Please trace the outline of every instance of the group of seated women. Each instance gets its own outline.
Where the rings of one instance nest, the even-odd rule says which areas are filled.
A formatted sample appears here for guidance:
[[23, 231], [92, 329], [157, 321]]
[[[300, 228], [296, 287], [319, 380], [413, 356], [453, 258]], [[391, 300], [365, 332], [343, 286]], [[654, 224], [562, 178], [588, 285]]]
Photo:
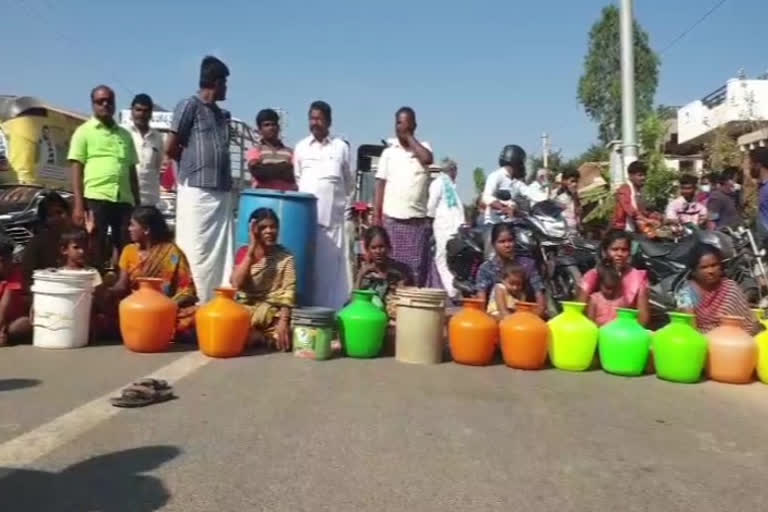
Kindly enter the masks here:
[[[582, 279], [578, 300], [588, 305], [587, 314], [599, 327], [615, 319], [618, 308], [630, 308], [638, 310], [638, 321], [647, 327], [651, 321], [648, 272], [631, 266], [632, 234], [619, 230], [611, 230], [602, 239], [598, 262], [595, 268], [586, 272]], [[725, 315], [742, 317], [742, 328], [754, 335], [760, 330], [760, 326], [744, 294], [737, 283], [725, 276], [722, 255], [716, 247], [701, 243], [690, 254], [690, 277], [675, 295], [677, 310], [694, 314], [698, 329], [705, 333], [718, 326], [721, 318]], [[476, 280], [476, 294], [486, 302], [488, 312], [499, 318], [513, 312], [517, 301], [535, 302], [537, 313], [545, 317], [545, 305], [544, 284], [532, 258], [516, 254], [515, 247], [514, 226], [510, 224], [493, 225], [491, 237], [495, 253], [479, 267]]]
[[[160, 211], [152, 206], [139, 206], [133, 212], [128, 229], [131, 241], [120, 253], [116, 279], [105, 280], [95, 271], [95, 299], [92, 317], [92, 332], [97, 337], [119, 336], [118, 302], [136, 288], [140, 278], [158, 278], [163, 280], [163, 292], [178, 304], [177, 340], [194, 339], [194, 315], [199, 302], [186, 256], [172, 240], [172, 235]], [[290, 317], [296, 302], [296, 272], [293, 255], [279, 244], [279, 220], [273, 209], [259, 208], [249, 216], [250, 243], [238, 251], [230, 283], [238, 292], [238, 301], [248, 308], [251, 316], [251, 343], [264, 343], [280, 350], [289, 350], [291, 346]], [[31, 331], [30, 288], [35, 270], [53, 268], [88, 269], [93, 223], [87, 216], [84, 229], [71, 226], [69, 204], [53, 191], [41, 201], [38, 212], [40, 227], [26, 248], [21, 266], [13, 264], [13, 242], [0, 239], [0, 344], [28, 337]], [[618, 308], [637, 308], [639, 322], [647, 326], [650, 320], [649, 285], [646, 271], [632, 267], [630, 260], [632, 241], [631, 234], [612, 229], [603, 237], [597, 267], [584, 274], [578, 300], [588, 304], [587, 315], [600, 326], [612, 321]], [[540, 316], [546, 316], [545, 286], [534, 260], [516, 252], [514, 225], [502, 223], [492, 227], [491, 239], [495, 253], [477, 269], [476, 294], [487, 303], [488, 312], [500, 318], [513, 312], [518, 301], [532, 302]], [[704, 333], [718, 326], [721, 316], [736, 315], [743, 319], [743, 328], [754, 335], [760, 328], [746, 298], [736, 283], [724, 276], [723, 259], [717, 248], [701, 244], [691, 253], [690, 278], [675, 296], [678, 309], [695, 314], [698, 328]], [[373, 290], [380, 304], [394, 321], [396, 312], [394, 297], [396, 288], [414, 283], [408, 266], [390, 259], [391, 245], [387, 231], [380, 227], [371, 227], [363, 235], [364, 258], [356, 278], [356, 288]]]
[[[194, 340], [194, 320], [198, 299], [188, 261], [182, 250], [172, 240], [172, 234], [161, 212], [155, 206], [139, 206], [133, 211], [128, 228], [131, 243], [125, 246], [120, 253], [116, 279], [104, 280], [98, 270], [94, 272], [95, 297], [91, 321], [92, 335], [99, 338], [119, 336], [118, 303], [138, 287], [139, 278], [158, 278], [163, 281], [162, 292], [178, 304], [176, 340]], [[92, 218], [86, 217], [85, 228], [72, 226], [69, 205], [58, 193], [51, 192], [41, 202], [38, 209], [39, 227], [26, 249], [20, 266], [12, 263], [13, 243], [0, 241], [0, 343], [5, 344], [9, 339], [22, 340], [31, 334], [31, 303], [30, 290], [35, 270], [58, 268], [73, 270], [90, 268], [93, 226]], [[260, 208], [250, 215], [250, 244], [238, 252], [232, 275], [232, 284], [238, 291], [238, 299], [251, 313], [252, 341], [262, 340], [282, 349], [290, 348], [289, 324], [290, 310], [295, 304], [296, 280], [293, 256], [277, 243], [279, 220], [272, 209]]]

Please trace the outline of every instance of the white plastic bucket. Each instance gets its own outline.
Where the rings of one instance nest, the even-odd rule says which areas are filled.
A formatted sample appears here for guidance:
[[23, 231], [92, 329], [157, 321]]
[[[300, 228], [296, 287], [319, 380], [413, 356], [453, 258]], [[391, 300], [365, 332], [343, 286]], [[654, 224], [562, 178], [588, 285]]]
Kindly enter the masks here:
[[47, 270], [35, 271], [33, 275], [34, 282], [31, 288], [33, 295], [33, 345], [37, 347], [56, 349], [77, 348], [85, 346], [88, 342], [93, 286], [96, 270], [65, 270]]
[[419, 288], [406, 287], [397, 290], [397, 310], [395, 342], [395, 357], [397, 361], [416, 364], [437, 364], [442, 362], [444, 345], [445, 312], [446, 292], [441, 289]]

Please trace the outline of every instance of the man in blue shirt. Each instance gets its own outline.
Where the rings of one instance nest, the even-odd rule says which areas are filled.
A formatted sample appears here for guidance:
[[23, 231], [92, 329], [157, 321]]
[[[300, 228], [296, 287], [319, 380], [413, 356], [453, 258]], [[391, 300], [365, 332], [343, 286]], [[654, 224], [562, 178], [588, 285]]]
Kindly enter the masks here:
[[759, 185], [758, 208], [756, 223], [756, 229], [759, 243], [763, 245], [768, 241], [768, 147], [760, 147], [750, 151], [745, 160], [745, 163], [748, 168], [752, 178], [758, 180]]

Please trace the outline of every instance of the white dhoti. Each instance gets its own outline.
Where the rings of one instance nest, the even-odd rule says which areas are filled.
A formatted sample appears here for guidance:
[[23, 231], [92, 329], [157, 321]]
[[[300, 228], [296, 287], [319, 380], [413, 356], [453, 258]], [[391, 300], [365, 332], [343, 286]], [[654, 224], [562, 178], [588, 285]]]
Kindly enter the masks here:
[[212, 298], [214, 289], [223, 285], [228, 286], [231, 272], [234, 264], [235, 237], [233, 211], [233, 193], [229, 191], [221, 191], [187, 186], [180, 183], [177, 189], [176, 220], [176, 242], [185, 254], [189, 262], [198, 297], [201, 304], [207, 302]]
[[435, 240], [435, 254], [434, 259], [436, 268], [440, 278], [442, 285], [449, 297], [454, 297], [458, 294], [453, 284], [454, 277], [447, 264], [447, 249], [446, 251], [447, 242], [457, 233], [458, 229], [453, 222], [448, 225], [444, 225], [440, 223], [440, 219], [436, 218], [433, 223], [433, 232]]
[[348, 251], [346, 240], [344, 223], [335, 226], [327, 227], [318, 224], [316, 232], [316, 241], [314, 267], [313, 292], [313, 298], [312, 305], [317, 306], [331, 308], [336, 310], [341, 309], [348, 299], [350, 292], [350, 283], [348, 269]]

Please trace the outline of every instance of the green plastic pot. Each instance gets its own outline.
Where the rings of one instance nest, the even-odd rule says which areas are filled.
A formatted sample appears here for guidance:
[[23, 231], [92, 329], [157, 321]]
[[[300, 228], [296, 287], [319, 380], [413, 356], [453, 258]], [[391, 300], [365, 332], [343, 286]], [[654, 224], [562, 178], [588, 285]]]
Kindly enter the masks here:
[[638, 376], [644, 373], [649, 358], [651, 339], [651, 333], [640, 325], [637, 320], [638, 312], [633, 309], [618, 308], [616, 319], [600, 328], [598, 344], [601, 365], [606, 372], [626, 376]]
[[562, 302], [563, 312], [552, 319], [548, 323], [551, 331], [550, 358], [552, 365], [561, 370], [576, 371], [585, 371], [590, 367], [593, 361], [598, 339], [598, 327], [583, 314], [586, 304], [577, 302]]
[[370, 358], [378, 356], [381, 351], [383, 344], [388, 322], [388, 317], [386, 313], [372, 302], [376, 292], [366, 290], [353, 290], [351, 302], [344, 308], [338, 314], [341, 339], [347, 356], [355, 358]]
[[694, 383], [700, 380], [706, 361], [708, 343], [706, 337], [695, 329], [695, 315], [685, 313], [669, 312], [670, 323], [655, 333], [653, 337], [653, 351], [657, 377], [669, 381], [685, 383]]

